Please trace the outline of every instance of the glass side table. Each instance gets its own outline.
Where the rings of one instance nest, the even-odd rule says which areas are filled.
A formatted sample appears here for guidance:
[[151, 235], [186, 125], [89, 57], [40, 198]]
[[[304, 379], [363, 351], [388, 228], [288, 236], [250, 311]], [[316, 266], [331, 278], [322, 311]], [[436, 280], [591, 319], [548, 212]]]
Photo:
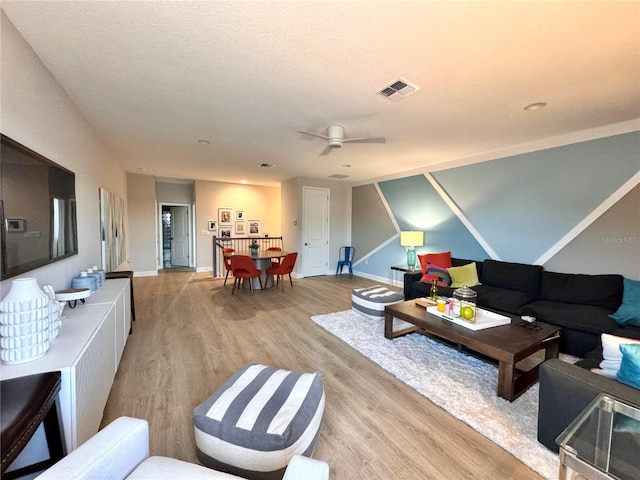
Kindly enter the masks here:
[[559, 479], [564, 480], [602, 480], [606, 479], [627, 480], [640, 480], [640, 408], [626, 403], [605, 394], [600, 394], [593, 401], [555, 440], [560, 446], [560, 464]]

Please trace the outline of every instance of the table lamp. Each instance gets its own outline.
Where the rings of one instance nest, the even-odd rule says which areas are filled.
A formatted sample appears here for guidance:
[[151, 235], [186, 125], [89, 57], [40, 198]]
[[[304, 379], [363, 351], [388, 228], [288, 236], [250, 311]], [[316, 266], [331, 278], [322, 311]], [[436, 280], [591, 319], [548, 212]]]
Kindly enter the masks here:
[[401, 245], [407, 248], [407, 265], [412, 269], [414, 269], [416, 262], [416, 255], [415, 246], [423, 246], [424, 238], [424, 232], [420, 231], [402, 231], [400, 235]]

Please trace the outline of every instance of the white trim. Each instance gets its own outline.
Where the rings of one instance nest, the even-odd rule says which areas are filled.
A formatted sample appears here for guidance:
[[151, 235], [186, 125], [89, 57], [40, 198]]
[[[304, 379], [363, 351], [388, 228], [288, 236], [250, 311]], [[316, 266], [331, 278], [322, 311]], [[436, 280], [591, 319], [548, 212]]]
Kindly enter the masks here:
[[400, 234], [400, 229], [392, 212], [378, 184], [374, 183], [374, 187], [386, 211], [388, 216], [392, 223], [397, 233], [384, 242], [353, 263], [354, 267], [360, 264], [395, 240], [399, 238]]
[[424, 175], [444, 201], [484, 249], [493, 260], [500, 260], [500, 258], [478, 231], [477, 231], [473, 225], [437, 182], [430, 173], [425, 173]]
[[141, 277], [156, 276], [158, 275], [158, 271], [156, 270], [154, 271], [135, 271], [134, 273], [134, 277]]
[[544, 150], [613, 136], [636, 131], [640, 131], [640, 119], [634, 119], [629, 121], [622, 122], [551, 137], [520, 144], [508, 146], [470, 155], [448, 159], [444, 158], [440, 161], [436, 161], [417, 168], [397, 172], [388, 175], [366, 179], [354, 183], [350, 186], [355, 187], [378, 182], [398, 179], [420, 174], [442, 170], [509, 157], [522, 154], [531, 153]]
[[539, 265], [543, 265], [593, 223], [610, 208], [640, 183], [640, 171], [639, 171], [610, 196], [605, 200], [579, 223], [565, 235], [540, 257], [534, 263]]
[[396, 240], [400, 235], [400, 233], [398, 232], [387, 240], [369, 252], [358, 260], [354, 262], [353, 261], [353, 266], [356, 266], [360, 264], [379, 251], [385, 247], [394, 240]]
[[[196, 270], [196, 272], [200, 273], [203, 272], [212, 272], [213, 270], [213, 268], [209, 266], [205, 266], [207, 267], [198, 267]], [[220, 278], [222, 277], [218, 277], [216, 278]]]

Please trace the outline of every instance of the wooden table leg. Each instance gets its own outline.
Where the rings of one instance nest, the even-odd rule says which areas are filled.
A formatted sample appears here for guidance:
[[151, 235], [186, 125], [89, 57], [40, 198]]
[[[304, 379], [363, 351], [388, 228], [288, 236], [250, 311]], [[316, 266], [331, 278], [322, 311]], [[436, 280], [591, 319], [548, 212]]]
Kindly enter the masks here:
[[514, 387], [515, 381], [515, 364], [504, 361], [499, 361], [497, 395], [509, 401], [513, 401], [515, 397]]
[[385, 314], [385, 323], [384, 334], [385, 338], [389, 339], [393, 339], [393, 315], [386, 313]]

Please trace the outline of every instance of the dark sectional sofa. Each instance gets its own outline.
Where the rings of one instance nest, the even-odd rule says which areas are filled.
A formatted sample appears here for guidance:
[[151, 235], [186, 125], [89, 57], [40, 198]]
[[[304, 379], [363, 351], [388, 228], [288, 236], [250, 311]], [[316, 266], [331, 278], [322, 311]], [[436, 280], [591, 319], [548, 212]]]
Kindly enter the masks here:
[[[527, 308], [533, 309], [538, 320], [561, 327], [560, 352], [584, 358], [575, 365], [556, 359], [549, 360], [540, 365], [539, 388], [538, 441], [550, 449], [557, 452], [556, 438], [583, 410], [600, 393], [612, 395], [640, 408], [640, 390], [612, 379], [591, 372], [589, 368], [597, 368], [603, 357], [601, 339], [602, 333], [631, 338], [640, 339], [640, 327], [622, 326], [609, 317], [621, 306], [623, 291], [623, 277], [619, 275], [586, 275], [549, 272], [538, 266], [489, 260], [475, 263], [481, 285], [470, 287], [478, 293], [478, 306], [520, 315]], [[430, 295], [430, 284], [419, 281], [423, 273], [407, 273], [404, 277], [404, 292], [406, 300]], [[452, 258], [452, 266], [462, 266], [474, 261]], [[454, 289], [439, 287], [439, 294], [451, 297]], [[629, 442], [640, 442], [635, 435]], [[620, 468], [625, 470], [624, 461]]]
[[[627, 337], [640, 338], [640, 328], [631, 326], [623, 327], [608, 316], [621, 306], [623, 291], [623, 277], [619, 275], [598, 275], [568, 274], [545, 271], [542, 266], [508, 262], [487, 259], [483, 261], [475, 261], [480, 285], [469, 287], [478, 293], [477, 302], [480, 307], [520, 315], [528, 309], [533, 309], [538, 320], [561, 327], [560, 351], [567, 354], [582, 357], [600, 346], [602, 332]], [[427, 296], [432, 285], [420, 281], [422, 272], [404, 274], [404, 290], [405, 300]], [[452, 266], [467, 265], [475, 260], [452, 258]], [[439, 287], [439, 295], [452, 296], [454, 288]]]

